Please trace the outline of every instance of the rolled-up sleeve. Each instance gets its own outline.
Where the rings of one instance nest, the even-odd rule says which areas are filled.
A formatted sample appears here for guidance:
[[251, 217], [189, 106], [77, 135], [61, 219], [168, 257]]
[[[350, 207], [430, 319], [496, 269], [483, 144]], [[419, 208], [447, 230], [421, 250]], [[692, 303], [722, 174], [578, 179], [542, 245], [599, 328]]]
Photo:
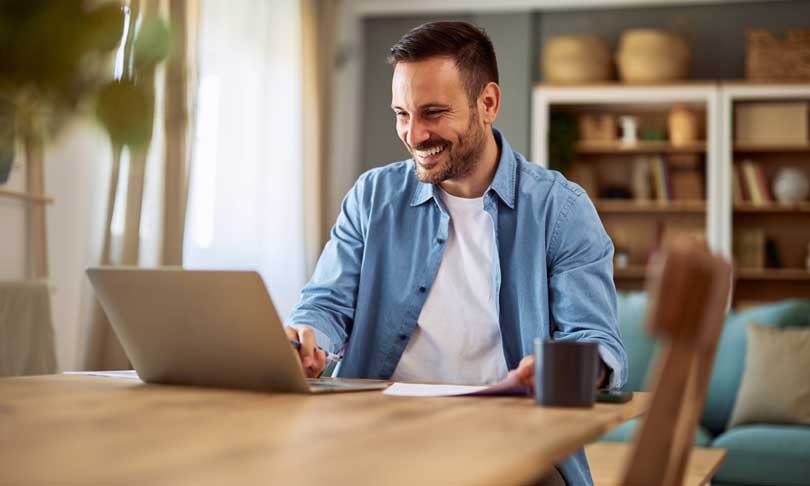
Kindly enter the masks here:
[[302, 290], [299, 302], [293, 309], [286, 321], [287, 326], [296, 327], [302, 325], [306, 325], [314, 329], [319, 346], [334, 353], [338, 352], [350, 335], [353, 322], [363, 254], [365, 229], [362, 193], [365, 177], [361, 177], [343, 200], [340, 213], [331, 231], [330, 238], [323, 250], [311, 279]]
[[549, 302], [551, 318], [551, 335], [554, 340], [566, 341], [592, 341], [598, 344], [600, 357], [610, 370], [609, 387], [620, 388], [627, 381], [627, 356], [619, 331], [617, 314], [616, 291], [612, 273], [613, 244], [606, 232], [592, 203], [582, 190], [571, 194], [557, 217], [548, 250], [549, 284]]

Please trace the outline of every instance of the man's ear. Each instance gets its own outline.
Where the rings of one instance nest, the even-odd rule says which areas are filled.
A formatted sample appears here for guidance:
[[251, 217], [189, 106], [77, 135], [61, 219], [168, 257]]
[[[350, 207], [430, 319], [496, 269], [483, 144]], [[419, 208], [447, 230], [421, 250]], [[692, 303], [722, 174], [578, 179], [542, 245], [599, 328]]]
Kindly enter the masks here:
[[500, 101], [501, 95], [500, 88], [496, 82], [489, 82], [484, 88], [478, 100], [479, 110], [481, 110], [481, 116], [484, 123], [490, 125], [494, 124], [498, 114], [500, 106]]

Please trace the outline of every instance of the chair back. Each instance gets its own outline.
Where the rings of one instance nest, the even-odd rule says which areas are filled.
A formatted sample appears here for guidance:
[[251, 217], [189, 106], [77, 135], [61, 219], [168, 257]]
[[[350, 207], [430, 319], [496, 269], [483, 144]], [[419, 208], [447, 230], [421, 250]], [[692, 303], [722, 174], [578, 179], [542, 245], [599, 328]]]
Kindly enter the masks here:
[[650, 406], [634, 439], [628, 461], [625, 465], [623, 483], [628, 486], [643, 486], [652, 485], [673, 486], [682, 484], [709, 381], [719, 338], [730, 299], [732, 284], [732, 265], [724, 257], [710, 253], [704, 245], [692, 240], [679, 240], [651, 262], [648, 270], [647, 283], [650, 301], [646, 319], [646, 329], [662, 342], [653, 381]]

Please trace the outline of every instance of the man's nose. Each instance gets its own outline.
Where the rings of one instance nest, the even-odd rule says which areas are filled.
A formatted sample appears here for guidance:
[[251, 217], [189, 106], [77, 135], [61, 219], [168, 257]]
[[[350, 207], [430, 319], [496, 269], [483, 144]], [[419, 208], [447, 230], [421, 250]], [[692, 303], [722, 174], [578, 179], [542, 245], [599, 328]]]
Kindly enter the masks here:
[[410, 119], [408, 128], [407, 137], [407, 142], [410, 147], [415, 147], [429, 139], [430, 135], [421, 122], [412, 118]]

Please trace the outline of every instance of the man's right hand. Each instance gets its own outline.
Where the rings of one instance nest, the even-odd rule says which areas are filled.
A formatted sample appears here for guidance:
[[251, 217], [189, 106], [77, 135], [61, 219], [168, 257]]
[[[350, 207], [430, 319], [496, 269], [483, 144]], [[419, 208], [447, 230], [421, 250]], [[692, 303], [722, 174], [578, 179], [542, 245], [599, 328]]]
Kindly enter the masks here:
[[289, 339], [298, 341], [302, 344], [297, 351], [303, 368], [307, 377], [312, 378], [319, 377], [324, 370], [326, 365], [326, 354], [318, 348], [316, 341], [315, 334], [312, 328], [302, 325], [295, 328], [291, 327], [285, 327], [285, 331]]

